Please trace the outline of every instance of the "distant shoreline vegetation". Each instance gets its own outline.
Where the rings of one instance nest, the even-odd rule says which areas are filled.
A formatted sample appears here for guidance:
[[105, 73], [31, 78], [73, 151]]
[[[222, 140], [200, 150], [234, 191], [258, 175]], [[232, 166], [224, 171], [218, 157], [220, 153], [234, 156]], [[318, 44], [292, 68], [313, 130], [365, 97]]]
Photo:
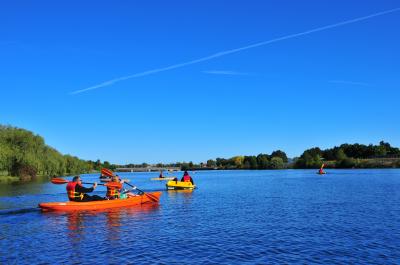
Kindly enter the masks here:
[[[305, 150], [301, 156], [290, 160], [284, 151], [277, 150], [269, 154], [260, 154], [256, 156], [235, 156], [227, 159], [223, 158], [210, 159], [205, 163], [195, 164], [191, 162], [180, 162], [169, 164], [158, 163], [152, 166], [159, 168], [178, 167], [183, 170], [232, 169], [287, 169], [291, 168], [298, 169], [317, 169], [324, 163], [326, 168], [400, 168], [400, 148], [392, 147], [388, 142], [381, 141], [378, 145], [346, 144], [323, 150], [317, 147]], [[64, 155], [46, 144], [42, 137], [24, 129], [0, 125], [0, 181], [27, 181], [41, 177], [63, 176], [94, 172], [98, 172], [103, 167], [113, 170], [117, 168], [148, 168], [152, 165], [146, 163], [121, 165], [111, 164], [107, 161], [102, 161], [83, 160], [71, 155]]]
[[[381, 141], [378, 145], [346, 144], [323, 150], [318, 147], [305, 150], [301, 156], [291, 159], [288, 158], [285, 152], [278, 150], [274, 151], [270, 154], [260, 154], [256, 156], [235, 156], [227, 159], [223, 158], [210, 159], [205, 163], [195, 164], [192, 162], [186, 163], [164, 164], [160, 163], [153, 166], [160, 168], [179, 167], [183, 170], [213, 170], [230, 169], [228, 170], [243, 169], [257, 170], [264, 169], [316, 169], [320, 168], [322, 164], [325, 164], [325, 168], [336, 168], [340, 169], [349, 168], [400, 168], [400, 149], [393, 147], [387, 142]], [[131, 164], [123, 166], [115, 165], [115, 167], [135, 168], [140, 167], [144, 168], [150, 165], [144, 163], [139, 165], [135, 164]]]
[[27, 130], [10, 126], [0, 125], [0, 181], [4, 182], [29, 181], [41, 177], [61, 176], [85, 173], [100, 170], [100, 168], [110, 166], [108, 162], [101, 163], [100, 160], [95, 161], [86, 161], [70, 155], [64, 155], [53, 148], [47, 145], [42, 137]]

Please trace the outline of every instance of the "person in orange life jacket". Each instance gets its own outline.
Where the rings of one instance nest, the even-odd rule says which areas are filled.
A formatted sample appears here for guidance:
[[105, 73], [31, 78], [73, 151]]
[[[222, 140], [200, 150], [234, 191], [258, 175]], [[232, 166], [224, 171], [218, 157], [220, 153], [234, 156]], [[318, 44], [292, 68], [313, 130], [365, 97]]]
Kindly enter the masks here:
[[83, 187], [81, 181], [80, 176], [75, 176], [72, 181], [68, 183], [66, 189], [68, 193], [68, 196], [70, 201], [82, 202], [95, 201], [102, 200], [106, 199], [96, 195], [91, 196], [85, 193], [93, 192], [93, 190], [97, 187], [97, 183], [96, 182], [94, 183], [92, 188], [87, 188]]
[[185, 171], [181, 180], [181, 181], [186, 182], [191, 182], [194, 186], [194, 182], [192, 178], [188, 173], [189, 172]]
[[119, 176], [117, 175], [111, 177], [111, 181], [108, 183], [114, 185], [113, 187], [109, 186], [107, 186], [107, 192], [106, 196], [109, 200], [118, 199], [121, 197], [121, 191], [124, 181], [119, 179]]
[[[118, 175], [116, 175], [111, 178], [111, 182], [109, 183], [115, 184], [119, 187], [114, 188], [112, 187], [107, 187], [107, 198], [111, 200], [114, 199], [123, 199], [139, 196], [127, 190], [125, 190], [122, 189], [123, 183], [125, 183], [125, 180], [121, 180]], [[136, 189], [136, 185], [135, 187], [134, 185], [132, 189]], [[127, 183], [128, 181], [128, 180], [126, 181]], [[122, 190], [124, 191], [122, 192], [121, 192]]]

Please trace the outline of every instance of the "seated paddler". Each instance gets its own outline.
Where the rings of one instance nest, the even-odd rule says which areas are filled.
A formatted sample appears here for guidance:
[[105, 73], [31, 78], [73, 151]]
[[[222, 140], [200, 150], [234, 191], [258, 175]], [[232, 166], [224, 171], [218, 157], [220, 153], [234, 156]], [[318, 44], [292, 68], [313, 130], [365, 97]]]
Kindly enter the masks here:
[[86, 188], [82, 186], [82, 182], [80, 176], [75, 176], [72, 181], [67, 184], [66, 188], [68, 195], [70, 201], [83, 202], [94, 201], [103, 200], [105, 199], [101, 197], [96, 195], [88, 195], [87, 193], [93, 192], [96, 187], [97, 187], [97, 183], [95, 182], [91, 188]]
[[181, 181], [186, 182], [191, 182], [194, 186], [194, 183], [193, 178], [189, 175], [190, 174], [186, 171], [185, 170], [182, 178]]
[[110, 185], [108, 186], [107, 187], [107, 191], [106, 198], [110, 200], [117, 199], [121, 198], [121, 192], [123, 185], [124, 181], [120, 179], [118, 175], [113, 175], [111, 178], [111, 182], [107, 183]]

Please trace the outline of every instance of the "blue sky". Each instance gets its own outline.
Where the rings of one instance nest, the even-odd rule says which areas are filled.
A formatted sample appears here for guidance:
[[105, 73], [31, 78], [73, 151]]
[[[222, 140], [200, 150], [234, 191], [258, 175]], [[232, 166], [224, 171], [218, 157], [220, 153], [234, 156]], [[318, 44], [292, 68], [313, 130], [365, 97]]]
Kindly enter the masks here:
[[[400, 94], [400, 8], [399, 1], [343, 1], [196, 1], [83, 1], [10, 1], [0, 3], [0, 123], [25, 128], [43, 136], [48, 144], [63, 153], [72, 154], [84, 159], [99, 159], [117, 163], [126, 163], [190, 161], [199, 162], [212, 158], [269, 153], [279, 148], [292, 157], [300, 155], [305, 149], [315, 146], [326, 148], [346, 142], [370, 144], [384, 140], [400, 147], [400, 109], [398, 105]], [[358, 18], [364, 19], [312, 32], [308, 31]], [[128, 76], [133, 77], [101, 86], [106, 82]], [[229, 51], [262, 43], [257, 47], [251, 47], [233, 52]], [[393, 12], [364, 18], [388, 10]], [[142, 76], [134, 75], [156, 70]]]

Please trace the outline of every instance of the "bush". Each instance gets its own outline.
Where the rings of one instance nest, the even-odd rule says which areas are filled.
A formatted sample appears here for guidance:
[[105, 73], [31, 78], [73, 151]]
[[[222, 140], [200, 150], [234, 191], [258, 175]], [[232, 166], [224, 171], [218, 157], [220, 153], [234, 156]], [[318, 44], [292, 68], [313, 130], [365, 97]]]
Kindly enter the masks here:
[[284, 167], [284, 163], [282, 158], [280, 157], [275, 157], [271, 158], [270, 164], [270, 168], [273, 169], [282, 169]]
[[356, 164], [354, 159], [350, 158], [345, 158], [345, 159], [338, 161], [337, 160], [336, 167], [339, 168], [353, 168]]

